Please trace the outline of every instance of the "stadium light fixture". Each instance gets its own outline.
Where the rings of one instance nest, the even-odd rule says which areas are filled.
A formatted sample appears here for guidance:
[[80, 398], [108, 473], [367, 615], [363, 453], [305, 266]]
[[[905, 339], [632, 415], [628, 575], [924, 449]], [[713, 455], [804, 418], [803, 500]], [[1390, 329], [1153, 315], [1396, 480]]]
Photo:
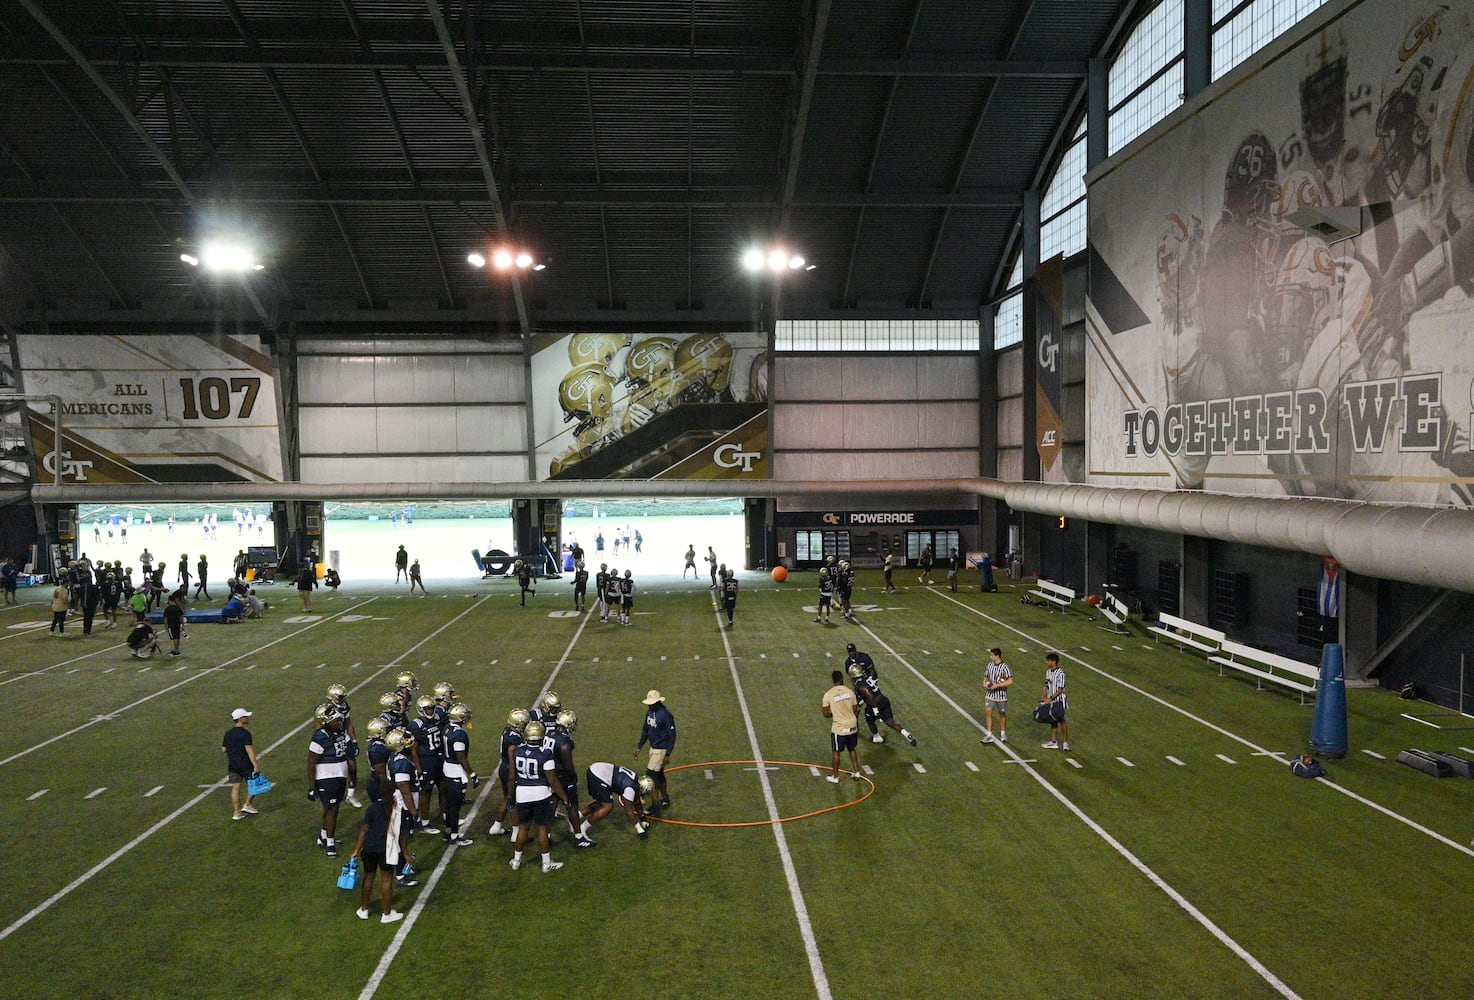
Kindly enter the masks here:
[[213, 273], [243, 274], [264, 269], [264, 265], [259, 262], [253, 249], [243, 243], [222, 239], [214, 239], [204, 242], [197, 256], [186, 253], [181, 254], [181, 260], [191, 266], [197, 266]]
[[467, 255], [467, 263], [476, 268], [484, 268], [487, 262], [485, 256], [478, 252], [473, 252]]
[[775, 245], [766, 248], [757, 246], [750, 247], [744, 251], [741, 260], [743, 268], [750, 273], [756, 274], [766, 270], [776, 275], [780, 275], [786, 271], [813, 271], [816, 265], [811, 264], [800, 254], [780, 245]]

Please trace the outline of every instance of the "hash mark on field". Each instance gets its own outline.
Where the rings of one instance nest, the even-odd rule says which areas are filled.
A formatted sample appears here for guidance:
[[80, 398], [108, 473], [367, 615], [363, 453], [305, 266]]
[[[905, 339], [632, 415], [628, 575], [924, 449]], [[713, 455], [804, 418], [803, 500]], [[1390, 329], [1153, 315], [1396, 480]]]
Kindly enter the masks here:
[[530, 664], [532, 661], [531, 657], [524, 660], [525, 665], [526, 664]]
[[284, 670], [288, 669], [291, 665], [292, 664], [288, 663], [283, 665], [283, 666], [279, 669]]
[[596, 663], [600, 662], [600, 657], [596, 656], [592, 658], [592, 663]]
[[1184, 762], [1173, 756], [1167, 754], [1166, 759], [1178, 766], [1186, 766]]
[[1083, 765], [1077, 760], [1072, 757], [1067, 757], [1066, 760], [1068, 764], [1077, 769], [1082, 769]]
[[712, 769], [708, 768], [704, 770], [704, 774], [707, 780], [714, 780], [714, 773]]
[[460, 666], [464, 664], [464, 660], [457, 660], [455, 665]]
[[793, 658], [800, 658], [800, 653], [796, 652], [792, 653]]
[[491, 665], [495, 665], [499, 662], [498, 659], [493, 659], [488, 663]]
[[811, 765], [810, 764], [809, 769], [813, 777], [817, 777], [821, 776], [821, 773], [817, 766]]
[[1375, 758], [1381, 760], [1387, 759], [1386, 757], [1374, 751], [1367, 749], [1363, 749], [1362, 752]]
[[112, 672], [116, 669], [115, 667], [111, 667], [103, 671], [104, 674]]
[[700, 657], [701, 658], [699, 654], [697, 654], [692, 658], [695, 660], [700, 660]]
[[965, 655], [963, 650], [959, 649], [954, 649], [954, 653], [956, 653], [960, 655]]
[[1112, 647], [1115, 650], [1120, 651], [1124, 651], [1122, 646], [1113, 644]]
[[661, 654], [660, 659], [663, 663], [667, 659], [666, 655], [662, 655]]
[[249, 670], [251, 670], [255, 669], [257, 665], [255, 664], [250, 664], [244, 669]]
[[632, 655], [626, 657], [626, 662], [632, 662], [633, 658]]
[[[174, 672], [178, 672], [186, 669], [187, 664], [182, 664], [175, 668]], [[147, 669], [149, 668], [144, 668]]]
[[1154, 644], [1142, 644], [1142, 648], [1150, 650], [1155, 648]]
[[921, 652], [925, 655], [931, 655], [931, 651], [922, 648]]
[[1092, 652], [1091, 648], [1087, 646], [1081, 646], [1080, 649], [1086, 652]]
[[152, 797], [166, 786], [163, 785], [158, 785], [144, 793], [143, 797]]
[[1235, 760], [1221, 753], [1216, 753], [1215, 757], [1228, 764], [1236, 764]]
[[981, 769], [974, 763], [970, 761], [965, 761], [964, 763], [966, 767], [973, 772], [977, 772]]
[[1129, 760], [1123, 757], [1119, 757], [1115, 758], [1122, 764], [1128, 767], [1134, 767], [1135, 765]]
[[870, 765], [866, 764], [867, 765], [862, 765], [862, 771], [868, 776], [873, 776], [875, 772]]
[[765, 653], [760, 653], [760, 658], [763, 659], [767, 659], [767, 657]]
[[1414, 721], [1429, 727], [1442, 730], [1442, 727], [1430, 721], [1416, 717], [1407, 713], [1400, 713], [1401, 717]]
[[923, 774], [927, 773], [923, 765], [919, 762], [914, 762], [913, 767], [917, 772]]
[[320, 663], [315, 666], [315, 669], [321, 669], [327, 664], [323, 663]]
[[152, 669], [151, 665], [150, 667], [146, 667], [142, 668], [138, 671], [140, 674], [144, 672], [148, 672]]
[[430, 661], [426, 660], [420, 664], [421, 668], [426, 668], [430, 666]]
[[360, 666], [360, 662], [355, 662], [350, 665], [349, 669], [355, 669]]
[[1474, 754], [1474, 749], [1467, 747], [1460, 747], [1459, 749], [1467, 753]]
[[74, 668], [66, 672], [69, 674], [77, 672], [82, 668]]
[[826, 658], [830, 658], [833, 656], [832, 652], [826, 650], [825, 654], [824, 654]]
[[96, 789], [85, 796], [84, 799], [91, 799], [99, 795], [107, 790], [107, 786], [103, 786]]
[[34, 801], [47, 793], [50, 790], [44, 788], [27, 797], [27, 801]]

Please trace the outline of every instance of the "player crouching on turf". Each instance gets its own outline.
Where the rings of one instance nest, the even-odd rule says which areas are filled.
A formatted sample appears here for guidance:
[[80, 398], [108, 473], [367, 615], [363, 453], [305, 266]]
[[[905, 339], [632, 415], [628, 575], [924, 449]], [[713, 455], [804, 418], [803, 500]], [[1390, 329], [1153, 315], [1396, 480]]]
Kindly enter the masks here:
[[611, 813], [614, 802], [618, 801], [628, 819], [641, 839], [646, 839], [650, 824], [644, 814], [644, 800], [655, 791], [655, 780], [649, 776], [637, 777], [633, 770], [606, 762], [595, 762], [586, 771], [586, 787], [591, 801], [584, 811], [580, 836], [592, 844], [591, 834], [593, 827]]
[[158, 650], [159, 644], [157, 634], [152, 625], [145, 620], [136, 622], [127, 639], [127, 644], [132, 651], [131, 655], [135, 658], [144, 659], [150, 658], [154, 651]]

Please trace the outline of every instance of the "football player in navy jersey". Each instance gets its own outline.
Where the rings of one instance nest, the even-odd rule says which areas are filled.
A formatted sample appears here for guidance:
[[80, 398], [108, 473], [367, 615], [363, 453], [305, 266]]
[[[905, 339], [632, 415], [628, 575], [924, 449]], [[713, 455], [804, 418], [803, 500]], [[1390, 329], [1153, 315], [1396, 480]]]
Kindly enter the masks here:
[[577, 714], [570, 710], [559, 711], [553, 726], [547, 731], [553, 752], [555, 778], [562, 786], [568, 805], [566, 816], [568, 825], [578, 848], [590, 848], [595, 846], [594, 842], [584, 836], [580, 829], [581, 815], [578, 802], [578, 777], [573, 755], [575, 747], [573, 736], [578, 724]]
[[732, 627], [734, 623], [734, 615], [738, 597], [739, 585], [733, 569], [727, 569], [722, 584], [723, 605], [725, 612], [728, 628]]
[[480, 780], [468, 760], [470, 741], [468, 731], [472, 714], [470, 708], [462, 703], [456, 703], [448, 709], [444, 769], [446, 843], [453, 846], [469, 846], [474, 841], [460, 834], [460, 816], [468, 783], [475, 788]]
[[[516, 747], [521, 744], [525, 727], [531, 720], [527, 709], [514, 709], [509, 713], [506, 727], [501, 735], [499, 754], [498, 777], [503, 793], [503, 800], [499, 806], [496, 818], [489, 830], [490, 835], [495, 836], [510, 832], [504, 825], [508, 819], [508, 814], [514, 800], [513, 790], [510, 779], [512, 754]], [[512, 820], [514, 831], [516, 821], [514, 816]]]
[[545, 727], [541, 722], [529, 721], [524, 730], [523, 742], [512, 750], [512, 771], [515, 784], [517, 819], [518, 824], [513, 856], [508, 865], [515, 870], [520, 868], [529, 827], [536, 826], [542, 869], [545, 873], [558, 870], [563, 864], [552, 860], [549, 833], [558, 802], [571, 811], [571, 806], [562, 785], [555, 776], [556, 767], [553, 750], [545, 738]]
[[607, 622], [611, 613], [618, 623], [622, 606], [622, 584], [617, 569], [611, 569], [606, 579], [604, 593], [604, 607], [601, 616], [601, 621]]
[[885, 738], [878, 733], [877, 720], [898, 732], [914, 747], [918, 743], [909, 731], [894, 720], [893, 710], [889, 698], [881, 692], [880, 683], [871, 657], [865, 653], [857, 651], [855, 644], [847, 644], [846, 670], [854, 681], [854, 689], [858, 698], [865, 706], [864, 718], [870, 731], [872, 743], [883, 743]]
[[336, 709], [342, 721], [342, 731], [346, 741], [345, 755], [348, 761], [348, 786], [346, 796], [348, 804], [354, 808], [364, 808], [357, 796], [358, 777], [357, 770], [357, 760], [360, 750], [347, 696], [347, 689], [344, 685], [336, 683], [328, 686], [326, 693], [328, 703]]
[[823, 566], [819, 571], [818, 583], [819, 595], [817, 613], [813, 621], [817, 623], [829, 623], [834, 590], [834, 580], [829, 568]]
[[585, 612], [586, 594], [589, 574], [583, 561], [576, 562], [575, 573], [572, 581], [575, 612]]
[[644, 814], [644, 798], [655, 791], [655, 780], [648, 776], [637, 777], [633, 770], [606, 762], [597, 762], [589, 767], [586, 774], [586, 787], [591, 801], [584, 812], [580, 835], [591, 844], [596, 843], [590, 837], [593, 827], [612, 812], [614, 802], [618, 801], [639, 837], [645, 839], [650, 825]]
[[366, 725], [367, 744], [366, 755], [370, 765], [370, 775], [367, 781], [366, 790], [370, 802], [381, 801], [383, 788], [387, 783], [387, 765], [390, 755], [384, 738], [392, 728], [382, 716], [377, 716]]
[[631, 615], [636, 585], [632, 578], [632, 570], [626, 569], [622, 578], [619, 582], [620, 604], [620, 612], [619, 619], [622, 624], [627, 626], [631, 624]]
[[419, 820], [414, 789], [416, 782], [416, 769], [410, 754], [413, 747], [413, 738], [405, 729], [397, 728], [386, 734], [385, 742], [390, 754], [386, 767], [387, 776], [392, 787], [390, 798], [395, 805], [391, 815], [399, 815], [398, 829], [391, 832], [400, 839], [402, 862], [397, 878], [397, 884], [407, 887], [419, 884], [410, 877], [414, 874], [414, 858], [409, 849], [410, 839], [418, 826]]
[[318, 800], [323, 812], [322, 826], [316, 844], [325, 848], [328, 857], [337, 857], [336, 828], [339, 806], [345, 796], [347, 785], [348, 763], [339, 739], [342, 731], [342, 722], [335, 709], [325, 703], [318, 708], [316, 717], [319, 725], [309, 744], [307, 762], [308, 800]]
[[412, 708], [415, 703], [414, 691], [418, 689], [418, 682], [414, 673], [409, 671], [403, 671], [396, 675], [396, 685], [395, 694], [399, 697], [401, 713], [408, 719]]
[[562, 709], [561, 699], [557, 692], [549, 690], [543, 694], [539, 702], [528, 710], [529, 720], [542, 722], [546, 728], [556, 723], [557, 716]]
[[601, 563], [600, 570], [595, 576], [595, 596], [599, 609], [601, 621], [607, 621], [607, 607], [604, 598], [609, 576], [607, 563]]
[[403, 705], [398, 693], [391, 691], [381, 695], [378, 700], [380, 710], [379, 717], [385, 720], [388, 724], [390, 729], [397, 728], [403, 728], [407, 723]]
[[421, 831], [429, 835], [439, 834], [439, 830], [431, 825], [429, 820], [432, 792], [438, 792], [443, 811], [446, 795], [443, 783], [444, 743], [445, 732], [433, 696], [425, 695], [418, 699], [418, 716], [406, 727], [413, 739], [412, 755], [419, 774], [418, 811]]
[[841, 560], [838, 564], [838, 575], [836, 581], [836, 586], [842, 618], [853, 621], [854, 617], [851, 608], [851, 601], [855, 578], [853, 570], [847, 560]]

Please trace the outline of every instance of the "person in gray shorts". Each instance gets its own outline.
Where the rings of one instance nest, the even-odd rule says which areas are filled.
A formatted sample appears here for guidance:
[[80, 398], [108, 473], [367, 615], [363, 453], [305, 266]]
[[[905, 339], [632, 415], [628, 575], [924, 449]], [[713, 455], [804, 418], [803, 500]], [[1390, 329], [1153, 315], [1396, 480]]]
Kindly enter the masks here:
[[1008, 688], [1012, 685], [1014, 680], [1009, 667], [1003, 660], [1001, 648], [995, 647], [989, 650], [989, 661], [985, 669], [985, 735], [980, 742], [987, 744], [994, 742], [993, 727], [993, 714], [996, 710], [999, 715], [999, 740], [1007, 743], [1006, 726], [1006, 719], [1008, 700]]

